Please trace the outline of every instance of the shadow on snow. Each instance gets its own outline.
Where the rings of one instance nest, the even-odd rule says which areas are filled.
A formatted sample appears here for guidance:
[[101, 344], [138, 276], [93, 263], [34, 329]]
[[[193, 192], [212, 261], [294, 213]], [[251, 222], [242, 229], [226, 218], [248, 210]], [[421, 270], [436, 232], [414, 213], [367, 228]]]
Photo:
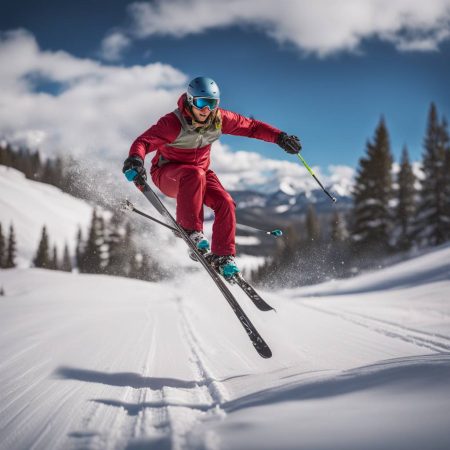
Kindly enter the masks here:
[[257, 392], [228, 402], [221, 406], [227, 413], [247, 408], [291, 401], [310, 400], [337, 396], [355, 392], [373, 389], [380, 387], [387, 388], [394, 388], [397, 393], [403, 391], [408, 392], [424, 390], [445, 385], [447, 389], [450, 388], [450, 353], [445, 353], [433, 355], [424, 355], [386, 360], [378, 363], [349, 370], [330, 376], [325, 376], [313, 381], [294, 381], [279, 387]]

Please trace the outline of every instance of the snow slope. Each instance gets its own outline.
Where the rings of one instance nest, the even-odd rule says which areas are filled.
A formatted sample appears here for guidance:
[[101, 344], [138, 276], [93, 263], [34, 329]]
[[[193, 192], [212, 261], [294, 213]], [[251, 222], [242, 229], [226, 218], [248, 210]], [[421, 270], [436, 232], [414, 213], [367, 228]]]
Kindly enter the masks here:
[[224, 449], [450, 449], [450, 246], [388, 269], [316, 287], [263, 293], [278, 311], [261, 313], [237, 290], [233, 290], [275, 354], [269, 361], [258, 357], [226, 302], [205, 275], [198, 273], [171, 283], [157, 284], [103, 276], [68, 274], [35, 269], [0, 270], [0, 284], [7, 294], [0, 298], [0, 449]]
[[[66, 242], [73, 257], [75, 252], [76, 238], [79, 226], [86, 238], [92, 215], [93, 206], [86, 201], [74, 197], [51, 185], [26, 179], [22, 172], [0, 165], [0, 220], [4, 234], [8, 235], [10, 223], [14, 225], [17, 243], [17, 263], [20, 268], [30, 267], [37, 250], [42, 231], [42, 227], [46, 224], [51, 246], [57, 246], [60, 259]], [[130, 215], [140, 229], [142, 246], [147, 246], [153, 255], [163, 256], [162, 265], [172, 266], [176, 265], [191, 269], [197, 266], [188, 258], [180, 258], [180, 254], [186, 252], [184, 243], [180, 240], [175, 240], [170, 232], [140, 217]], [[127, 197], [143, 210], [150, 214], [157, 215], [145, 199], [132, 185], [121, 178], [120, 193], [115, 200], [117, 204]], [[264, 262], [264, 258], [245, 255], [239, 255], [238, 262], [242, 269], [253, 270]], [[237, 236], [237, 243], [242, 245], [257, 244], [256, 238]], [[212, 232], [212, 220], [205, 222], [205, 230], [211, 238]], [[174, 214], [174, 202], [170, 199], [166, 199], [167, 204]]]
[[28, 267], [36, 252], [42, 231], [42, 227], [46, 225], [52, 246], [56, 244], [61, 258], [65, 243], [69, 244], [69, 250], [74, 254], [77, 230], [80, 225], [84, 231], [88, 228], [92, 214], [92, 208], [88, 203], [73, 197], [50, 185], [26, 179], [23, 173], [11, 168], [0, 165], [0, 219], [4, 232], [8, 233], [9, 225], [13, 224], [16, 233], [17, 245], [17, 264], [22, 267]]

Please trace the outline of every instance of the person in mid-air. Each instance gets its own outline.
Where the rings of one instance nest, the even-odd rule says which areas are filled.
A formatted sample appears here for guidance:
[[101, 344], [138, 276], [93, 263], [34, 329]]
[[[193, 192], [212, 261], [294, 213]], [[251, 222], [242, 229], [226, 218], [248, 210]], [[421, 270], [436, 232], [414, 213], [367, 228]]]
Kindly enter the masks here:
[[[139, 187], [139, 180], [147, 178], [144, 162], [144, 158], [149, 152], [157, 151], [151, 162], [150, 174], [155, 185], [167, 196], [176, 198], [176, 220], [184, 229], [202, 254], [206, 255], [211, 264], [228, 280], [241, 271], [236, 264], [235, 231], [236, 227], [235, 204], [232, 198], [222, 185], [217, 176], [209, 167], [210, 161], [211, 144], [223, 134], [245, 136], [275, 143], [289, 153], [296, 154], [302, 149], [299, 139], [267, 124], [218, 107], [220, 100], [220, 90], [215, 81], [206, 77], [197, 77], [190, 82], [186, 93], [182, 94], [178, 101], [178, 108], [162, 117], [132, 143], [128, 157], [124, 162], [123, 173]], [[214, 210], [215, 217], [212, 232], [211, 247], [203, 232], [203, 204]]]

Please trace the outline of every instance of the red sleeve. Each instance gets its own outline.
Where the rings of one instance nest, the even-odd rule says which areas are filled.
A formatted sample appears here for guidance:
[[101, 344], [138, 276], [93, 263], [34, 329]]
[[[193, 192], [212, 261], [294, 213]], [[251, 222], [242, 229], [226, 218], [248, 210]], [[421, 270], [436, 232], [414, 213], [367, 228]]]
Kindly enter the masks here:
[[137, 138], [132, 144], [129, 152], [129, 156], [138, 156], [144, 160], [147, 154], [156, 150], [162, 145], [173, 142], [177, 137], [181, 129], [181, 124], [175, 113], [169, 113], [158, 120], [156, 124], [152, 126]]
[[222, 133], [226, 134], [250, 137], [270, 142], [276, 142], [276, 141], [281, 130], [271, 126], [263, 122], [245, 117], [231, 111], [221, 109], [222, 119]]

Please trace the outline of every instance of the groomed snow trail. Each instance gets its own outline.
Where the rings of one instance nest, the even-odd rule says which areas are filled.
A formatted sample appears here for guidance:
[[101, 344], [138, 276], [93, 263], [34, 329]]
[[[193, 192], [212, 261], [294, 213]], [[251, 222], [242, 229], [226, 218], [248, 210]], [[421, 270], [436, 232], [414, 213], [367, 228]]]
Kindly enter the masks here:
[[215, 450], [238, 449], [407, 449], [442, 449], [450, 447], [450, 279], [449, 247], [423, 257], [425, 262], [420, 284], [406, 275], [421, 262], [416, 260], [393, 267], [387, 274], [396, 274], [385, 287], [375, 288], [379, 273], [345, 281], [301, 289], [264, 293], [278, 312], [259, 312], [237, 288], [233, 289], [249, 316], [274, 351], [271, 360], [260, 359], [226, 302], [203, 273], [160, 284], [102, 276], [68, 274], [35, 269], [1, 270], [0, 281], [7, 295], [0, 297], [0, 449], [192, 449]]

